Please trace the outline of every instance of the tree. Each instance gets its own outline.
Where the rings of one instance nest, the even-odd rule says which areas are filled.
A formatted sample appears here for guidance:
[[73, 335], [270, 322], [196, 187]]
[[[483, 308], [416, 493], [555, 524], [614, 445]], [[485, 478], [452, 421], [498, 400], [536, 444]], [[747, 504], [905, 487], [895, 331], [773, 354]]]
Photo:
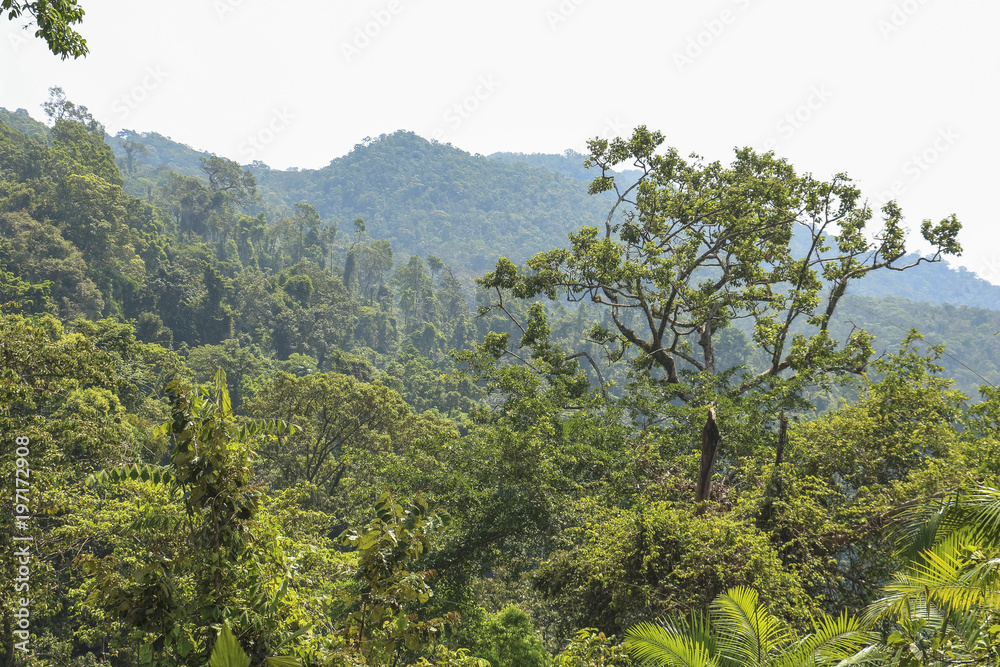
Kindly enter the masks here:
[[216, 204], [209, 188], [207, 188], [197, 179], [170, 171], [167, 178], [167, 182], [162, 188], [162, 195], [167, 201], [167, 205], [163, 207], [172, 215], [178, 231], [186, 234], [189, 240], [192, 233], [203, 235], [208, 232], [207, 222]]
[[221, 192], [227, 195], [239, 206], [245, 208], [259, 199], [257, 192], [255, 178], [249, 170], [243, 171], [239, 164], [226, 158], [213, 155], [201, 158], [201, 168], [209, 178], [209, 185], [213, 192]]
[[398, 664], [399, 655], [404, 649], [417, 650], [433, 639], [441, 636], [441, 631], [456, 625], [460, 617], [457, 612], [450, 612], [443, 617], [419, 621], [417, 610], [434, 595], [428, 580], [435, 575], [435, 571], [410, 571], [410, 567], [432, 548], [437, 534], [451, 524], [451, 516], [442, 511], [432, 511], [427, 500], [418, 494], [405, 506], [387, 492], [380, 496], [375, 505], [376, 517], [363, 531], [348, 529], [338, 539], [343, 545], [358, 550], [358, 559], [354, 577], [357, 587], [344, 609], [347, 613], [337, 622], [348, 642], [349, 647], [376, 662], [367, 664]]
[[[770, 537], [733, 513], [697, 515], [690, 504], [643, 500], [629, 509], [603, 508], [590, 501], [577, 503], [575, 510], [586, 517], [564, 535], [573, 541], [547, 554], [535, 573], [533, 585], [573, 626], [596, 626], [614, 633], [648, 617], [662, 615], [672, 616], [692, 610], [699, 611], [710, 608], [714, 598], [735, 587], [751, 587], [769, 600], [771, 610], [796, 623], [808, 622], [808, 613], [817, 610], [817, 601], [806, 594], [796, 573], [784, 564]], [[670, 476], [665, 476], [664, 488], [670, 486]]]
[[540, 638], [536, 635], [529, 616], [518, 607], [512, 605], [491, 616], [479, 630], [479, 636], [474, 652], [488, 661], [494, 667], [547, 667], [550, 661]]
[[[369, 384], [339, 373], [313, 374], [298, 378], [280, 371], [272, 380], [262, 384], [247, 408], [249, 413], [264, 418], [276, 417], [301, 426], [297, 433], [280, 436], [264, 447], [262, 453], [269, 465], [272, 478], [280, 488], [307, 481], [323, 490], [333, 505], [341, 510], [356, 511], [359, 505], [367, 506], [370, 495], [380, 480], [374, 477], [380, 468], [397, 466], [396, 454], [404, 451], [423, 436], [420, 431], [430, 423], [417, 417], [396, 392], [377, 382]], [[343, 480], [352, 478], [355, 483], [342, 485]]]
[[432, 280], [445, 268], [445, 264], [442, 259], [434, 255], [428, 255], [427, 258], [428, 266], [431, 273]]
[[25, 13], [33, 17], [38, 27], [34, 35], [45, 40], [50, 51], [65, 60], [69, 56], [76, 58], [87, 55], [89, 51], [85, 39], [70, 26], [83, 22], [84, 11], [75, 0], [42, 0], [34, 2], [26, 2], [22, 0], [1, 0], [0, 5], [0, 13], [6, 11], [9, 20], [13, 20]]
[[[294, 205], [294, 212], [293, 217], [283, 217], [279, 223], [280, 232], [282, 239], [282, 247], [290, 250], [290, 260], [292, 264], [297, 264], [302, 260], [307, 243], [307, 237], [312, 236], [314, 241], [318, 241], [318, 234], [321, 223], [319, 214], [311, 204], [297, 201]], [[322, 250], [320, 256], [325, 254]]]
[[233, 414], [224, 371], [219, 370], [209, 388], [194, 389], [179, 380], [171, 381], [166, 390], [171, 406], [171, 418], [157, 429], [158, 434], [169, 434], [173, 442], [168, 466], [135, 465], [102, 471], [87, 480], [93, 486], [147, 481], [167, 488], [170, 500], [181, 500], [184, 511], [139, 521], [131, 529], [148, 533], [152, 527], [178, 535], [184, 540], [175, 553], [147, 553], [147, 562], [123, 584], [118, 572], [136, 567], [113, 556], [102, 560], [84, 553], [78, 564], [95, 577], [92, 601], [125, 617], [135, 639], [146, 639], [139, 651], [139, 665], [204, 664], [217, 627], [227, 620], [238, 626], [258, 660], [289, 644], [306, 630], [288, 627], [287, 620], [297, 617], [285, 595], [291, 575], [277, 535], [269, 533], [258, 516], [267, 496], [254, 478], [251, 461], [254, 455], [249, 443], [258, 436], [295, 429], [278, 422], [240, 424]]
[[405, 328], [407, 332], [412, 331], [424, 322], [433, 321], [436, 308], [432, 279], [426, 272], [422, 259], [416, 255], [412, 255], [406, 264], [396, 271], [392, 278], [392, 282], [400, 295], [399, 307], [405, 318]]
[[557, 667], [630, 667], [634, 664], [624, 647], [620, 644], [616, 643], [614, 634], [609, 637], [595, 628], [588, 628], [578, 631], [568, 643], [564, 650], [555, 657], [554, 662]]
[[255, 217], [241, 215], [235, 224], [235, 236], [240, 262], [245, 268], [255, 269], [259, 268], [259, 260], [261, 256], [262, 244], [266, 234], [267, 222], [264, 212]]
[[[487, 287], [512, 289], [518, 298], [565, 295], [572, 301], [590, 300], [610, 309], [616, 332], [596, 329], [593, 336], [601, 341], [639, 348], [639, 362], [658, 366], [669, 383], [680, 384], [683, 365], [716, 375], [716, 334], [731, 322], [747, 318], [754, 324], [754, 340], [768, 352], [768, 365], [759, 375], [745, 379], [734, 388], [742, 393], [785, 371], [855, 369], [860, 360], [854, 350], [836, 352], [827, 335], [830, 318], [850, 283], [879, 268], [900, 270], [962, 252], [956, 238], [961, 225], [953, 215], [936, 226], [925, 220], [921, 228], [924, 238], [936, 249], [934, 255], [900, 267], [893, 263], [905, 254], [901, 211], [893, 201], [883, 207], [884, 225], [870, 243], [864, 234], [872, 213], [844, 173], [827, 182], [817, 181], [807, 174], [799, 177], [785, 160], [747, 149], [737, 150], [735, 162], [727, 169], [716, 163], [685, 162], [672, 148], [663, 156], [654, 153], [664, 138], [640, 126], [629, 140], [591, 140], [588, 164], [602, 169], [589, 188], [592, 194], [614, 190], [617, 197], [602, 230], [587, 226], [570, 236], [571, 248], [539, 253], [527, 262], [534, 274], [523, 274], [506, 259], [480, 280]], [[623, 190], [610, 173], [613, 167], [631, 159], [643, 171], [638, 181]], [[810, 338], [791, 333], [800, 318], [819, 330]], [[806, 242], [804, 256], [795, 257], [796, 231]]]
[[126, 154], [126, 166], [129, 173], [133, 175], [137, 160], [148, 158], [148, 150], [145, 145], [134, 138], [136, 136], [134, 132], [122, 129], [116, 134], [116, 138], [119, 145]]
[[[935, 225], [925, 219], [920, 232], [935, 253], [902, 266], [895, 263], [905, 254], [903, 216], [895, 201], [883, 206], [883, 225], [872, 234], [867, 227], [873, 214], [845, 173], [825, 182], [798, 173], [785, 160], [747, 148], [737, 150], [732, 166], [683, 160], [674, 148], [657, 155], [663, 136], [642, 126], [629, 139], [591, 140], [587, 165], [602, 170], [589, 187], [590, 194], [613, 192], [616, 197], [602, 229], [588, 225], [569, 235], [570, 247], [540, 253], [529, 259], [524, 272], [504, 257], [479, 282], [501, 296], [496, 308], [502, 309], [505, 289], [521, 300], [539, 296], [597, 303], [611, 315], [611, 326], [593, 326], [589, 338], [608, 346], [613, 359], [635, 350], [631, 366], [653, 377], [663, 405], [672, 401], [709, 407], [721, 396], [735, 398], [788, 386], [781, 394], [792, 397], [804, 385], [833, 375], [862, 371], [872, 352], [867, 334], [855, 332], [841, 348], [830, 338], [829, 323], [850, 283], [878, 270], [901, 270], [962, 252], [956, 237], [961, 225], [954, 215]], [[733, 370], [720, 367], [716, 349], [722, 331], [745, 319], [755, 341], [767, 357], [763, 368]], [[629, 160], [642, 172], [636, 183], [622, 187], [611, 169]], [[799, 331], [805, 326], [813, 330], [808, 336]]]
[[59, 86], [49, 88], [50, 99], [42, 105], [45, 113], [53, 123], [63, 120], [80, 122], [92, 133], [99, 135], [103, 142], [104, 126], [95, 119], [86, 106], [75, 104], [67, 98], [64, 90]]
[[385, 275], [393, 267], [393, 251], [389, 242], [383, 238], [368, 244], [359, 246], [357, 251], [358, 273], [359, 288], [363, 297], [370, 303], [374, 300], [379, 287], [384, 283]]

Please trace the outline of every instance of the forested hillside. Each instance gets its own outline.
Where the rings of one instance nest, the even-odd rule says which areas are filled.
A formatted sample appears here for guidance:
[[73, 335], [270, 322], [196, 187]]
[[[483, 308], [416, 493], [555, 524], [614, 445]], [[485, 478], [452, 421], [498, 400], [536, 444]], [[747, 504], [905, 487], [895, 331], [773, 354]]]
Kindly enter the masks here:
[[[513, 237], [503, 254], [521, 262], [536, 251], [565, 243], [565, 235], [578, 224], [592, 223], [605, 217], [610, 204], [583, 196], [596, 173], [584, 167], [585, 155], [569, 150], [560, 155], [542, 154], [497, 153], [484, 160], [453, 147], [432, 143], [406, 131], [360, 143], [351, 154], [320, 170], [277, 171], [260, 162], [244, 166], [255, 175], [264, 200], [273, 206], [287, 207], [304, 197], [326, 216], [347, 220], [359, 216], [373, 218], [377, 209], [371, 202], [378, 200], [393, 224], [369, 230], [377, 238], [387, 238], [400, 255], [433, 253], [447, 259], [456, 272], [483, 271], [473, 266], [472, 255], [450, 255], [452, 244], [436, 242], [434, 211], [445, 211], [447, 219], [478, 219], [493, 209], [512, 219], [533, 220], [537, 230], [521, 226], [502, 229], [496, 233]], [[943, 262], [908, 273], [890, 272], [876, 281], [862, 281], [851, 287], [854, 295], [879, 297], [896, 296], [919, 302], [1000, 310], [1000, 285], [994, 285], [961, 267], [953, 269]], [[142, 178], [169, 170], [202, 177], [199, 160], [207, 155], [152, 133], [127, 133], [125, 141], [108, 139], [124, 171], [127, 190], [141, 196], [147, 189]], [[378, 195], [388, 172], [397, 180], [420, 175], [436, 184], [425, 193], [423, 182], [410, 182], [412, 198], [395, 191]], [[448, 229], [457, 243], [481, 246], [481, 227], [462, 225]], [[126, 141], [137, 142], [148, 150], [136, 154], [132, 170], [127, 169]], [[362, 193], [363, 206], [345, 205], [341, 188]], [[620, 171], [624, 180], [636, 180], [641, 172], [627, 168]], [[488, 165], [491, 159], [516, 167], [514, 172]], [[524, 166], [560, 174], [570, 181], [528, 170]], [[557, 227], [538, 220], [570, 220]], [[488, 251], [478, 264], [493, 262]], [[470, 191], [467, 186], [474, 181], [482, 190]], [[558, 185], [545, 187], [544, 197], [539, 197], [540, 188], [554, 182]], [[526, 181], [512, 187], [511, 179]], [[437, 193], [438, 200], [427, 198]], [[396, 227], [404, 228], [401, 237]]]
[[[257, 665], [492, 665], [496, 667], [675, 665], [997, 664], [995, 484], [1000, 472], [1000, 319], [995, 287], [939, 263], [961, 251], [960, 222], [952, 216], [921, 230], [933, 253], [924, 262], [906, 253], [901, 210], [868, 211], [850, 180], [812, 180], [775, 156], [741, 149], [729, 165], [684, 160], [645, 127], [615, 141], [593, 141], [586, 174], [571, 165], [583, 155], [483, 157], [403, 132], [364, 141], [322, 170], [279, 171], [201, 153], [153, 133], [107, 136], [99, 121], [55, 91], [45, 125], [20, 112], [0, 113], [0, 470], [12, 491], [5, 490], [0, 625], [3, 664], [15, 665], [29, 607], [33, 666], [204, 665], [215, 650]], [[30, 534], [30, 567], [12, 556]]]
[[[362, 216], [368, 235], [389, 241], [396, 258], [433, 255], [445, 260], [472, 302], [475, 294], [471, 278], [484, 272], [500, 253], [518, 262], [545, 248], [566, 245], [566, 233], [577, 225], [597, 223], [607, 214], [611, 200], [586, 196], [587, 187], [597, 172], [583, 168], [586, 156], [570, 150], [561, 155], [499, 153], [488, 157], [473, 156], [449, 145], [433, 144], [411, 133], [402, 132], [361, 143], [349, 155], [320, 170], [275, 171], [260, 162], [246, 167], [256, 178], [261, 199], [250, 206], [253, 211], [266, 211], [270, 220], [287, 212], [300, 197], [317, 208], [323, 218], [349, 232], [354, 227], [346, 222]], [[967, 394], [975, 397], [983, 380], [996, 384], [1000, 378], [1000, 341], [981, 337], [997, 318], [994, 312], [952, 317], [946, 304], [1000, 311], [1000, 288], [961, 268], [953, 270], [943, 263], [923, 264], [910, 272], [885, 272], [876, 280], [860, 280], [850, 286], [852, 308], [840, 310], [834, 317], [841, 333], [857, 322], [874, 335], [882, 352], [902, 340], [909, 328], [916, 327], [929, 336], [928, 342], [947, 345], [950, 354], [943, 359], [949, 374]], [[123, 171], [126, 190], [142, 196], [176, 169], [206, 180], [199, 162], [205, 155], [154, 134], [128, 134], [128, 139], [109, 140]], [[883, 297], [900, 297], [927, 305], [882, 311]], [[525, 220], [528, 224], [479, 225], [466, 222], [487, 219]], [[340, 233], [334, 252], [343, 263], [349, 234]], [[130, 167], [125, 147], [131, 142], [142, 147]], [[624, 182], [637, 179], [641, 172], [627, 169], [620, 172]], [[510, 169], [490, 163], [495, 159], [510, 164]], [[563, 342], [580, 346], [578, 335]], [[911, 264], [918, 256], [909, 254], [903, 261]], [[409, 178], [407, 189], [395, 187]], [[805, 239], [796, 239], [801, 253]], [[457, 225], [441, 221], [467, 221]]]

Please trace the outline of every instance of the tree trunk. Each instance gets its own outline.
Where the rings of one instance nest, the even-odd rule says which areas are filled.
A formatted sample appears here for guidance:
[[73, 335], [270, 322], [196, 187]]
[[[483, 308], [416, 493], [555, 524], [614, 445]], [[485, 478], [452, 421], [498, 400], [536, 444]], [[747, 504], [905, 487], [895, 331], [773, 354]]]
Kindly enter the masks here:
[[[783, 458], [784, 451], [787, 443], [787, 435], [788, 419], [783, 409], [780, 415], [780, 424], [777, 448], [774, 468], [765, 489], [765, 493], [757, 523], [759, 528], [766, 529], [770, 526], [773, 518], [774, 504], [775, 499], [780, 499], [783, 495], [783, 482], [780, 468]], [[790, 539], [786, 529], [782, 529], [782, 540], [786, 542]]]
[[775, 475], [777, 475], [778, 468], [781, 464], [785, 447], [787, 443], [787, 433], [788, 419], [783, 409], [780, 416], [780, 422], [779, 437], [775, 462]]
[[[702, 441], [700, 469], [696, 494], [696, 504], [707, 500], [709, 493], [710, 485], [719, 444], [721, 440], [721, 435], [716, 420], [715, 408], [710, 406], [707, 420], [702, 432]], [[698, 514], [704, 511], [703, 507], [698, 509]]]

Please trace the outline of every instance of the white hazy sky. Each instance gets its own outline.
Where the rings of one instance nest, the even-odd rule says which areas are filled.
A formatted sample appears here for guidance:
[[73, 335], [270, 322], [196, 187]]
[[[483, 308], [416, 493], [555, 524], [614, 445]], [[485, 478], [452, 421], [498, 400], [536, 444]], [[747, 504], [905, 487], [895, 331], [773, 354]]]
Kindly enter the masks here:
[[821, 179], [846, 171], [875, 203], [896, 197], [914, 230], [925, 217], [936, 221], [954, 212], [964, 224], [961, 264], [1000, 285], [1000, 217], [992, 199], [998, 176], [1000, 77], [1000, 2], [993, 0], [842, 0], [834, 3], [797, 0], [712, 0], [704, 2], [637, 0], [381, 0], [322, 2], [318, 0], [80, 0], [87, 14], [81, 27], [92, 53], [86, 59], [61, 61], [15, 22], [0, 21], [0, 107], [25, 108], [39, 119], [49, 86], [61, 85], [71, 100], [84, 105], [113, 133], [122, 128], [155, 132], [246, 164], [257, 158], [275, 168], [317, 168], [346, 153], [363, 138], [405, 128], [474, 153], [584, 151], [588, 137], [626, 135], [638, 123], [663, 132], [669, 145], [728, 163], [736, 146], [770, 148]]

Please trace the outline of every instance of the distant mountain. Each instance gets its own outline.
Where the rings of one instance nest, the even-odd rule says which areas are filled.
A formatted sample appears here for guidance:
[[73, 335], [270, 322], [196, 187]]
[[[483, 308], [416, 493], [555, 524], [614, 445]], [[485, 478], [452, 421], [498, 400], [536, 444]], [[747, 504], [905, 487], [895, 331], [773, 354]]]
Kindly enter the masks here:
[[1000, 387], [1000, 308], [978, 308], [962, 305], [921, 303], [905, 298], [890, 296], [873, 297], [853, 295], [844, 299], [831, 324], [831, 334], [835, 340], [844, 341], [855, 327], [864, 329], [875, 336], [874, 346], [878, 354], [893, 353], [910, 328], [915, 328], [924, 335], [923, 346], [945, 344], [947, 350], [938, 363], [945, 368], [944, 375], [955, 380], [957, 388], [973, 399], [978, 399], [978, 388], [985, 383]]
[[[914, 301], [938, 304], [962, 305], [995, 310], [1000, 310], [1000, 286], [994, 285], [963, 267], [950, 267], [944, 262], [931, 264], [925, 263], [902, 272], [896, 271], [880, 272], [877, 279], [861, 279], [851, 289], [851, 293], [860, 296], [882, 297], [889, 296], [901, 297]], [[918, 255], [908, 255], [899, 262], [903, 265], [916, 261]]]
[[[435, 254], [443, 259], [457, 272], [468, 276], [490, 270], [501, 253], [519, 263], [540, 250], [566, 245], [566, 234], [586, 224], [601, 224], [608, 210], [608, 197], [588, 197], [585, 189], [597, 172], [583, 168], [584, 155], [569, 149], [561, 154], [496, 153], [487, 157], [474, 155], [449, 145], [428, 141], [411, 132], [401, 131], [356, 145], [352, 151], [319, 170], [273, 170], [260, 161], [248, 166], [256, 177], [262, 193], [271, 205], [283, 210], [302, 200], [315, 206], [325, 219], [336, 218], [343, 235], [353, 232], [351, 221], [361, 216], [371, 237], [389, 239], [398, 256]], [[867, 278], [852, 285], [851, 294], [872, 297], [902, 297], [912, 301], [1000, 310], [1000, 286], [993, 285], [961, 267], [952, 268], [943, 263], [922, 265], [903, 272], [881, 271], [877, 279]], [[199, 161], [207, 154], [154, 132], [133, 134], [131, 138], [147, 147], [134, 174], [125, 174], [126, 190], [140, 197], [145, 193], [149, 177], [159, 181], [169, 169], [204, 180]], [[46, 135], [49, 129], [22, 109], [13, 112], [0, 108], [0, 120], [26, 133]], [[117, 139], [106, 138], [121, 162], [125, 153]], [[624, 180], [637, 178], [638, 171], [621, 172]]]
[[[170, 170], [190, 176], [204, 178], [204, 173], [201, 169], [201, 158], [211, 156], [207, 151], [199, 151], [155, 132], [138, 133], [126, 131], [130, 140], [140, 143], [145, 147], [146, 153], [136, 158], [137, 163], [148, 165], [159, 171]], [[108, 136], [106, 140], [118, 158], [125, 157], [125, 150], [116, 138]]]
[[[493, 153], [489, 157], [503, 161], [510, 164], [525, 164], [558, 172], [570, 178], [582, 181], [588, 185], [600, 174], [600, 170], [596, 168], [584, 169], [584, 162], [587, 156], [576, 151], [566, 150], [563, 154], [523, 153], [501, 152]], [[641, 171], [634, 169], [626, 169], [617, 171], [621, 183], [630, 185], [641, 176]]]
[[12, 128], [24, 134], [31, 135], [37, 135], [47, 139], [49, 132], [49, 128], [44, 124], [32, 118], [26, 109], [19, 108], [15, 111], [10, 111], [0, 106], [0, 120]]
[[437, 255], [456, 268], [480, 272], [490, 269], [500, 254], [520, 263], [539, 250], [565, 245], [567, 234], [583, 225], [600, 225], [608, 209], [605, 199], [587, 196], [583, 182], [547, 168], [474, 155], [448, 145], [428, 141], [413, 133], [401, 131], [358, 145], [347, 155], [318, 170], [282, 171], [252, 168], [259, 184], [275, 199], [289, 206], [300, 201], [311, 203], [324, 217], [338, 217], [344, 230], [356, 216], [364, 218], [367, 231], [372, 237], [389, 239], [398, 254]]

